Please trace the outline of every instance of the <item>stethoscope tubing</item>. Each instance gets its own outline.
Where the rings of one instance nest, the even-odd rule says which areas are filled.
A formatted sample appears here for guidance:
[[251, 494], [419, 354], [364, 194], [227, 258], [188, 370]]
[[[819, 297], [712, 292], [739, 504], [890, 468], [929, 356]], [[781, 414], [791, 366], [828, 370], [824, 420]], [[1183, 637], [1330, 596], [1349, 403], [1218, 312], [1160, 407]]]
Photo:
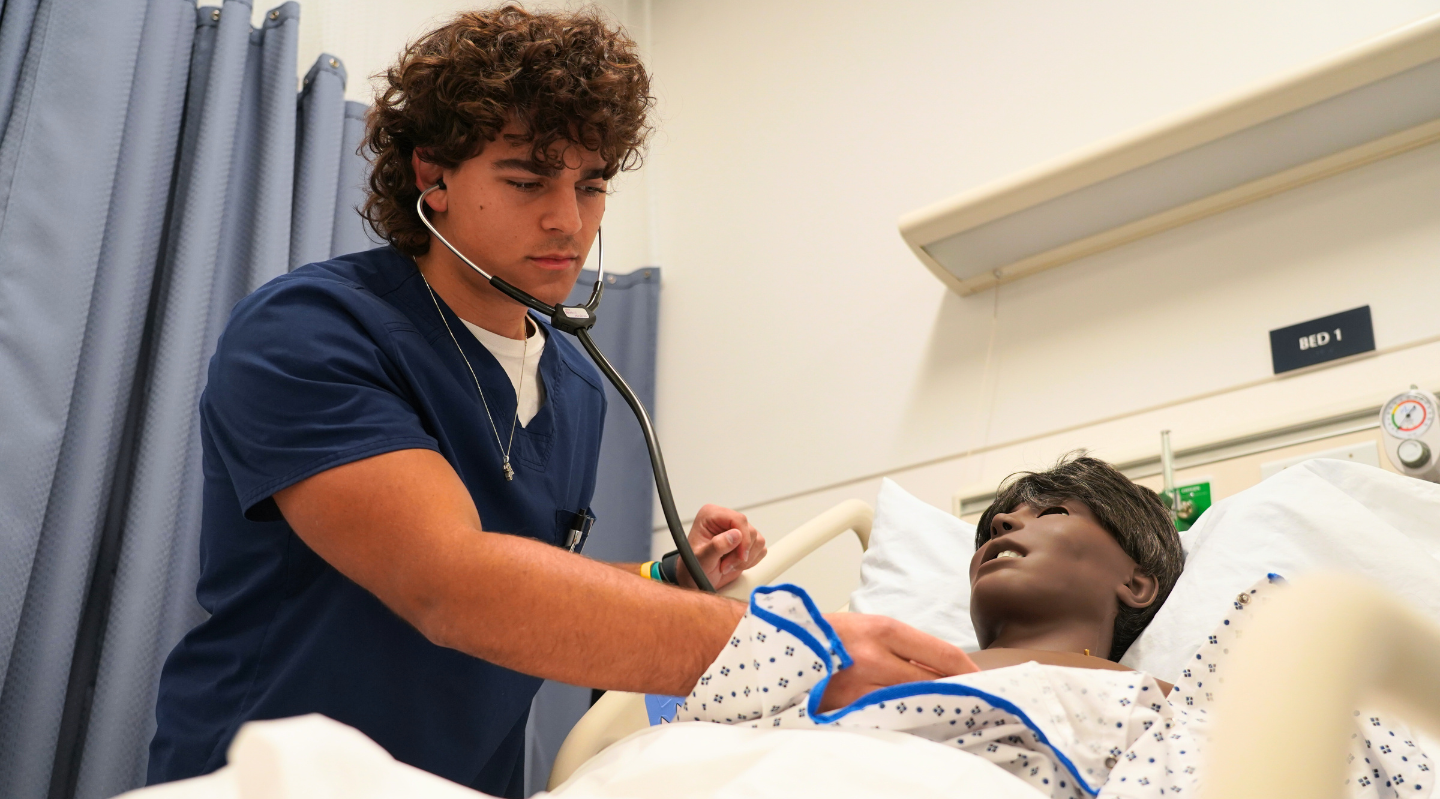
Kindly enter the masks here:
[[424, 210], [424, 197], [444, 184], [437, 184], [422, 191], [416, 202], [417, 214], [430, 233], [458, 258], [498, 290], [525, 306], [549, 317], [555, 327], [575, 336], [595, 364], [612, 384], [635, 415], [645, 440], [653, 472], [655, 485], [667, 526], [683, 563], [699, 588], [713, 594], [715, 589], [706, 576], [687, 538], [675, 504], [662, 452], [649, 415], [638, 397], [599, 349], [589, 334], [603, 291], [603, 235], [597, 230], [597, 276], [591, 295], [583, 306], [549, 305], [476, 265], [456, 248], [433, 226]]

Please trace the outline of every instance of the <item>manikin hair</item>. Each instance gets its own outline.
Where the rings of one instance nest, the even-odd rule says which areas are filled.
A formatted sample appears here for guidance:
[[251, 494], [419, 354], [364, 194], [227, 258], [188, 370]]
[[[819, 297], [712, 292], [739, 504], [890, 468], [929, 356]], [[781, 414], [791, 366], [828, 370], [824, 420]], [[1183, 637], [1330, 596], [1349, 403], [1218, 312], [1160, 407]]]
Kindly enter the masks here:
[[1053, 468], [1040, 472], [1019, 472], [1008, 477], [979, 521], [976, 534], [977, 549], [992, 538], [992, 521], [997, 514], [1012, 512], [1024, 504], [1035, 509], [1073, 499], [1087, 506], [1100, 524], [1144, 573], [1157, 579], [1159, 587], [1154, 601], [1145, 608], [1133, 608], [1120, 603], [1108, 659], [1118, 661], [1164, 603], [1183, 570], [1184, 554], [1176, 528], [1158, 494], [1131, 481], [1111, 465], [1077, 450], [1061, 458]]

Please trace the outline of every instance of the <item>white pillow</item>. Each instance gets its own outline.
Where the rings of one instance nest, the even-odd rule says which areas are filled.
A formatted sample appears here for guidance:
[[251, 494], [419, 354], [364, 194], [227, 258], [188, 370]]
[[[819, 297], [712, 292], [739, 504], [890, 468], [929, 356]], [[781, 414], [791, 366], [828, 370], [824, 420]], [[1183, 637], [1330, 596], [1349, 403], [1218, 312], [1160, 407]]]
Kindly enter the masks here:
[[915, 498], [888, 478], [884, 480], [876, 501], [870, 542], [861, 562], [861, 584], [850, 596], [850, 609], [855, 612], [889, 616], [971, 652], [979, 647], [969, 614], [970, 592], [968, 569], [974, 550], [975, 526]]
[[1440, 486], [1354, 462], [1320, 459], [1300, 463], [1251, 488], [1215, 504], [1181, 538], [1188, 555], [1185, 570], [1165, 604], [1120, 662], [1166, 681], [1174, 681], [1201, 641], [1222, 620], [1231, 599], [1270, 572], [1290, 579], [1315, 570], [1335, 570], [1361, 574], [1409, 603], [1418, 611], [1440, 624]]

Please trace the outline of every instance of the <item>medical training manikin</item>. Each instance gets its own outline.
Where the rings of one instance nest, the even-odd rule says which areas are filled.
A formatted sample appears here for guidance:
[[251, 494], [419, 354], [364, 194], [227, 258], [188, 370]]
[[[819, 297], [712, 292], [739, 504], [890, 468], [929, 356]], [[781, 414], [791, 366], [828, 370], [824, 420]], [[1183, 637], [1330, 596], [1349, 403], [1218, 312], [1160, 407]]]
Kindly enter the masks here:
[[[1223, 686], [1231, 645], [1244, 634], [1246, 622], [1274, 591], [1284, 590], [1283, 581], [1273, 576], [1234, 598], [1232, 610], [1202, 646], [1167, 697], [1154, 679], [1144, 673], [1063, 667], [1029, 663], [928, 682], [900, 685], [878, 691], [849, 706], [822, 713], [817, 709], [830, 673], [849, 662], [842, 646], [803, 591], [790, 585], [756, 591], [749, 611], [729, 643], [678, 710], [675, 721], [705, 721], [765, 728], [867, 728], [902, 731], [979, 756], [1051, 797], [1150, 797], [1195, 795], [1203, 777], [1201, 765], [1211, 729], [1209, 714]], [[1348, 764], [1347, 794], [1355, 797], [1432, 796], [1435, 773], [1407, 727], [1378, 713], [1357, 708]]]

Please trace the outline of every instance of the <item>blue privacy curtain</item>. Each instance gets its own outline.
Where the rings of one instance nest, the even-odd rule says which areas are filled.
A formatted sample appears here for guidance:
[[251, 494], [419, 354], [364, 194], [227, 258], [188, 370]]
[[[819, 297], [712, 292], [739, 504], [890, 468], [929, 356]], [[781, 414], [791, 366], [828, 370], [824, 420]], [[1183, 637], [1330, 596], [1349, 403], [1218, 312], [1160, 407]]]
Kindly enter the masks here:
[[356, 153], [364, 108], [343, 101], [344, 70], [337, 58], [321, 55], [297, 99], [296, 46], [300, 7], [292, 1], [267, 12], [259, 29], [251, 29], [251, 4], [242, 0], [197, 9], [192, 0], [4, 0], [0, 13], [0, 386], [0, 797], [108, 797], [143, 783], [159, 666], [180, 635], [204, 616], [193, 597], [198, 570], [199, 458], [196, 406], [209, 355], [235, 301], [296, 263], [372, 246], [357, 214], [364, 164]]
[[[634, 414], [611, 385], [605, 385], [608, 402], [595, 497], [592, 504], [597, 519], [583, 551], [587, 557], [610, 562], [643, 562], [650, 559], [654, 491], [648, 453]], [[607, 274], [603, 296], [592, 333], [597, 345], [640, 398], [653, 420], [656, 378], [656, 350], [661, 272], [658, 267], [646, 267], [626, 275]], [[590, 706], [591, 689], [546, 681], [533, 702], [527, 731], [526, 760], [527, 794], [543, 790], [556, 754], [568, 732]], [[595, 272], [585, 271], [566, 302], [577, 305], [589, 298]]]

